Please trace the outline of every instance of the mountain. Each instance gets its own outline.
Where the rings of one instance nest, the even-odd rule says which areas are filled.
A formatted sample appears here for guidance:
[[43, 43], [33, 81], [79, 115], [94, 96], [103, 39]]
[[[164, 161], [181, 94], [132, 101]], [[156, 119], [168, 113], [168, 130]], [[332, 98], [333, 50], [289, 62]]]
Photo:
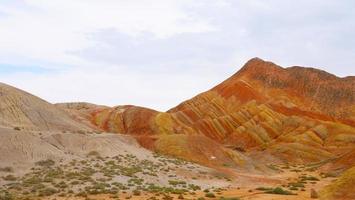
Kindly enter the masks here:
[[[162, 112], [135, 106], [119, 106], [111, 108], [99, 108], [89, 111], [87, 120], [103, 130], [108, 131], [134, 135], [143, 146], [154, 150], [206, 164], [226, 164], [246, 162], [246, 158], [239, 154], [244, 152], [259, 159], [258, 152], [264, 151], [262, 159], [269, 160], [289, 161], [303, 163], [317, 162], [345, 154], [354, 148], [355, 134], [355, 77], [340, 78], [323, 71], [311, 68], [297, 67], [284, 68], [273, 63], [256, 58], [249, 61], [235, 74], [217, 86], [190, 99], [171, 109], [167, 112]], [[207, 152], [205, 145], [215, 153]]]
[[[354, 109], [355, 77], [350, 77], [340, 78], [326, 72], [312, 68], [296, 67], [283, 68], [271, 62], [264, 61], [258, 58], [254, 58], [247, 62], [241, 70], [231, 77], [213, 89], [222, 96], [227, 98], [234, 96], [241, 100], [255, 99], [261, 102], [267, 102], [273, 106], [277, 110], [286, 114], [303, 115], [326, 120], [333, 118], [354, 125], [355, 116]], [[244, 93], [236, 93], [236, 91], [244, 91]], [[253, 89], [247, 87], [247, 85], [252, 86]]]
[[249, 61], [235, 74], [220, 84], [180, 104], [166, 112], [162, 112], [133, 105], [123, 105], [112, 107], [83, 102], [51, 104], [33, 95], [5, 84], [0, 85], [0, 199], [83, 199], [107, 199], [112, 198], [141, 199], [143, 193], [145, 198], [154, 199], [194, 199], [215, 197], [221, 199], [311, 199], [318, 196], [322, 199], [354, 199], [351, 187], [354, 183], [355, 149], [355, 97], [355, 77], [340, 78], [326, 72], [311, 68], [297, 67], [284, 68], [273, 63], [255, 58]]
[[0, 126], [11, 127], [18, 129], [35, 130], [90, 130], [90, 128], [77, 121], [70, 117], [68, 113], [45, 101], [37, 97], [26, 92], [5, 84], [0, 83]]
[[245, 149], [257, 148], [270, 150], [284, 160], [297, 159], [301, 162], [318, 161], [332, 156], [332, 146], [343, 146], [349, 149], [353, 148], [354, 134], [355, 77], [340, 78], [322, 71], [310, 68], [295, 67], [283, 68], [272, 63], [255, 58], [246, 63], [241, 70], [225, 81], [210, 90], [182, 103], [168, 112], [174, 119], [193, 129], [197, 133], [205, 135], [221, 143]]

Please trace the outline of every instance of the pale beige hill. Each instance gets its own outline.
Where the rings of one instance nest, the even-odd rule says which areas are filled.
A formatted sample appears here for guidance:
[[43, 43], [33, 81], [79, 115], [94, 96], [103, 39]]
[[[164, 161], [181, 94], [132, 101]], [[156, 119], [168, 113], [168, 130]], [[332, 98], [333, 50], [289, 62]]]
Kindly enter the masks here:
[[71, 102], [69, 103], [59, 103], [55, 104], [55, 106], [66, 111], [73, 118], [77, 121], [88, 126], [97, 131], [101, 131], [100, 127], [98, 127], [92, 123], [92, 113], [95, 113], [100, 111], [104, 109], [108, 109], [111, 107], [101, 105], [91, 104], [93, 103], [81, 102]]
[[113, 156], [123, 152], [130, 152], [142, 158], [146, 156], [148, 151], [138, 145], [134, 139], [128, 136], [125, 136], [114, 134], [72, 133], [68, 132], [64, 133], [60, 131], [18, 131], [7, 128], [0, 128], [0, 166], [8, 166], [26, 168], [26, 166], [30, 166], [36, 162], [42, 160], [51, 159], [56, 161], [63, 160], [68, 160], [84, 158], [90, 151], [96, 151], [105, 156]]
[[18, 127], [22, 129], [31, 130], [89, 130], [90, 128], [76, 121], [65, 111], [37, 97], [26, 92], [8, 85], [0, 83], [0, 126], [11, 127]]
[[[76, 175], [81, 177], [82, 184], [68, 188], [64, 191], [72, 190], [76, 193], [80, 192], [79, 188], [83, 189], [87, 185], [107, 184], [108, 183], [126, 187], [126, 190], [133, 190], [132, 183], [143, 181], [145, 185], [155, 184], [158, 187], [173, 187], [172, 181], [176, 180], [195, 185], [202, 188], [221, 187], [225, 187], [235, 184], [229, 180], [220, 177], [227, 176], [222, 173], [210, 168], [205, 167], [189, 162], [156, 154], [140, 146], [133, 137], [128, 135], [114, 134], [76, 133], [68, 132], [64, 133], [55, 131], [16, 131], [12, 129], [0, 127], [0, 198], [3, 191], [9, 191], [17, 195], [22, 195], [18, 191], [14, 191], [10, 184], [19, 184], [23, 191], [27, 191], [27, 184], [32, 184], [33, 187], [38, 186], [52, 188], [58, 186], [53, 183], [64, 182], [68, 184], [73, 181], [78, 181]], [[40, 194], [42, 190], [31, 190], [30, 195]], [[239, 180], [247, 181], [252, 178], [245, 177]], [[9, 176], [16, 177], [16, 179], [8, 179]], [[52, 178], [50, 183], [47, 181], [48, 177]], [[59, 175], [65, 174], [65, 177]]]

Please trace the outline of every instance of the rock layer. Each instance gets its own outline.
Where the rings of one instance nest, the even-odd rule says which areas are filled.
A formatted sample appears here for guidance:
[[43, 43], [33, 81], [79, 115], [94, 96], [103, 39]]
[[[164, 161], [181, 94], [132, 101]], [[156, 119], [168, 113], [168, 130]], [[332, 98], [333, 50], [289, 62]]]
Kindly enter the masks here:
[[[87, 120], [105, 131], [130, 134], [139, 137], [142, 144], [149, 148], [175, 155], [189, 148], [185, 145], [195, 137], [207, 138], [217, 143], [213, 146], [223, 151], [244, 152], [263, 151], [284, 161], [290, 161], [304, 163], [320, 161], [342, 155], [354, 147], [355, 141], [355, 127], [354, 123], [355, 115], [355, 77], [340, 78], [322, 71], [311, 68], [295, 67], [283, 68], [270, 62], [255, 58], [247, 62], [241, 70], [225, 81], [208, 91], [204, 92], [166, 112], [160, 112], [145, 108], [133, 106], [120, 106], [112, 108], [102, 108], [89, 112]], [[178, 155], [186, 159], [201, 160], [207, 161], [196, 149], [190, 148], [191, 152]], [[185, 135], [168, 142], [160, 142], [167, 135]], [[220, 153], [216, 158], [225, 161], [224, 153]], [[176, 147], [174, 153], [169, 150], [170, 146]], [[195, 155], [201, 155], [198, 159]], [[184, 143], [179, 142], [183, 139]]]

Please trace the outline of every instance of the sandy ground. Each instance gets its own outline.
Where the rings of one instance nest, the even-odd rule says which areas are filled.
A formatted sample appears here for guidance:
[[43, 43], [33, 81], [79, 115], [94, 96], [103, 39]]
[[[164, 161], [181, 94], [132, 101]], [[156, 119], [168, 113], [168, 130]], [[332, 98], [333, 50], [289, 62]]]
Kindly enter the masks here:
[[[210, 192], [214, 193], [216, 197], [212, 198], [205, 197], [206, 191], [198, 191], [194, 194], [184, 194], [183, 197], [185, 199], [197, 199], [202, 197], [206, 199], [220, 199], [221, 197], [228, 198], [238, 198], [244, 200], [308, 200], [315, 199], [311, 197], [311, 189], [318, 191], [322, 189], [326, 185], [327, 185], [336, 179], [334, 178], [321, 178], [318, 172], [293, 172], [291, 167], [291, 169], [285, 170], [281, 173], [276, 175], [267, 177], [261, 176], [258, 178], [262, 177], [268, 179], [281, 178], [284, 183], [296, 181], [298, 177], [303, 175], [317, 177], [321, 180], [309, 182], [305, 184], [304, 191], [299, 190], [291, 191], [297, 195], [286, 195], [270, 194], [266, 194], [262, 191], [256, 190], [256, 186], [249, 182], [249, 185], [244, 187], [232, 187], [220, 188], [220, 191], [215, 191], [214, 189], [210, 189]], [[133, 195], [130, 193], [120, 193], [116, 196], [120, 199], [131, 199], [135, 200], [156, 199], [168, 199], [162, 195], [158, 195], [151, 193], [143, 193], [138, 196]], [[90, 199], [103, 199], [101, 200], [115, 199], [115, 195], [95, 195], [87, 197]], [[51, 197], [49, 198], [42, 198], [48, 200], [53, 199], [62, 200], [73, 199], [77, 200], [82, 199], [86, 199], [81, 197], [67, 197], [63, 198], [59, 197]], [[173, 199], [181, 199], [182, 197], [178, 195], [172, 194], [167, 195]], [[269, 185], [265, 185], [265, 187], [271, 187], [280, 186], [282, 185], [273, 184]], [[244, 174], [244, 176], [248, 176], [248, 174]], [[258, 177], [258, 175], [254, 175], [254, 177]]]

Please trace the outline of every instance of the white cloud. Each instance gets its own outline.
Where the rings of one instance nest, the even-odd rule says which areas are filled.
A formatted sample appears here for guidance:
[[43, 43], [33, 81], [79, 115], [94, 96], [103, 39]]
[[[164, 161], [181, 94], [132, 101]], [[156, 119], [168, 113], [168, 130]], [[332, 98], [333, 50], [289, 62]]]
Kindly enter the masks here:
[[[164, 38], [183, 33], [194, 33], [210, 31], [214, 28], [206, 21], [190, 15], [182, 9], [186, 4], [193, 2], [185, 0], [180, 1], [168, 0], [158, 0], [153, 2], [148, 0], [109, 0], [105, 1], [95, 0], [78, 0], [74, 1], [70, 0], [51, 1], [43, 0], [25, 0], [21, 8], [18, 3], [0, 6], [0, 10], [8, 15], [0, 19], [0, 54], [3, 55], [15, 55], [21, 58], [28, 58], [73, 65], [83, 65], [88, 64], [84, 60], [69, 53], [94, 46], [96, 44], [88, 38], [88, 35], [102, 29], [112, 29], [125, 34], [133, 36], [138, 36], [143, 32], [147, 32], [151, 33], [158, 38]], [[7, 58], [2, 56], [2, 60]]]

